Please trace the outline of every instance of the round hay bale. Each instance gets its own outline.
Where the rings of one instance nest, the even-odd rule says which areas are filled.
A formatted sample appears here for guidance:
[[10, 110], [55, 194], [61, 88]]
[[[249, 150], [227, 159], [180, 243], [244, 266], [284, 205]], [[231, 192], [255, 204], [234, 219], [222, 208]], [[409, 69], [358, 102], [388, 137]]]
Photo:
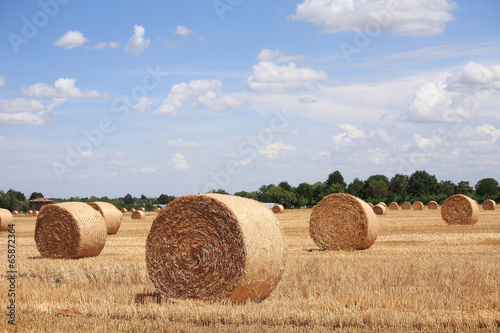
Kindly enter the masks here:
[[45, 205], [41, 210], [36, 222], [35, 231], [35, 243], [42, 257], [47, 258], [55, 258], [72, 259], [86, 257], [91, 257], [99, 255], [105, 245], [106, 237], [106, 228], [103, 216], [90, 206], [84, 203], [78, 202], [66, 202], [62, 203]]
[[367, 203], [372, 209], [374, 207], [373, 203], [369, 202], [371, 203]]
[[129, 211], [125, 208], [121, 208], [120, 210], [122, 214], [125, 213], [126, 213]]
[[285, 260], [285, 245], [281, 230], [272, 212], [257, 201], [241, 197], [218, 194], [200, 194], [180, 197], [169, 203], [153, 222], [146, 244], [146, 260], [149, 276], [160, 293], [169, 298], [198, 299], [210, 301], [229, 300], [237, 303], [249, 300], [262, 300], [268, 297], [280, 280], [284, 270]]
[[438, 209], [439, 205], [436, 201], [430, 201], [428, 204], [428, 209], [434, 209], [432, 210]]
[[39, 211], [33, 211], [31, 215], [35, 217], [37, 217], [39, 215]]
[[283, 213], [284, 211], [284, 207], [281, 205], [274, 205], [272, 209], [273, 213]]
[[157, 213], [159, 213], [161, 209], [159, 207], [155, 207], [157, 208], [154, 208], [154, 212]]
[[12, 212], [13, 217], [14, 216], [19, 214], [20, 213], [16, 210], [15, 210], [13, 211]]
[[386, 206], [385, 206], [381, 204], [377, 204], [372, 208], [375, 214], [378, 215], [386, 215], [387, 210]]
[[133, 212], [131, 216], [132, 219], [144, 219], [145, 217], [145, 213], [141, 210], [137, 210]]
[[495, 210], [496, 206], [496, 202], [490, 199], [488, 199], [484, 201], [482, 205], [484, 211], [485, 210]]
[[131, 208], [130, 212], [132, 213], [136, 211], [136, 209], [135, 208]]
[[412, 206], [413, 210], [423, 210], [424, 206], [422, 202], [420, 201], [417, 201], [413, 202]]
[[322, 249], [327, 250], [357, 250], [369, 248], [376, 240], [378, 233], [378, 221], [373, 209], [364, 201], [352, 195], [340, 193], [336, 193], [327, 196], [320, 201], [313, 210], [311, 215], [309, 227], [310, 234], [315, 243]]
[[144, 212], [146, 211], [144, 207], [141, 207], [138, 209]]
[[401, 206], [401, 209], [404, 210], [410, 210], [412, 209], [412, 205], [408, 202], [404, 202]]
[[88, 204], [100, 213], [104, 217], [105, 223], [107, 230], [107, 234], [116, 234], [120, 228], [123, 215], [121, 211], [116, 208], [113, 204], [106, 202], [90, 202]]
[[464, 195], [458, 194], [450, 197], [445, 200], [441, 208], [441, 216], [444, 221], [448, 224], [471, 225], [476, 223], [479, 217], [479, 208], [471, 198]]
[[0, 231], [9, 231], [10, 228], [8, 226], [9, 224], [13, 224], [14, 222], [12, 213], [8, 210], [6, 209], [0, 208]]
[[389, 205], [389, 210], [399, 210], [399, 206], [397, 202], [391, 202]]
[[27, 214], [32, 215], [33, 214], [33, 210], [28, 210]]
[[386, 207], [387, 209], [387, 206], [385, 202], [380, 202], [376, 205], [382, 205]]

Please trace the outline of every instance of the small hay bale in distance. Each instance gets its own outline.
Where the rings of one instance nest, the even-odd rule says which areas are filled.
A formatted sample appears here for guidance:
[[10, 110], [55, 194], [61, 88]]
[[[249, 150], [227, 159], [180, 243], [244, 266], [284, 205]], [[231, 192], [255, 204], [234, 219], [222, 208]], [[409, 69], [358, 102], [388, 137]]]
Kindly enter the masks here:
[[430, 209], [433, 210], [438, 209], [439, 206], [437, 202], [435, 201], [430, 201], [427, 206], [429, 210]]
[[131, 216], [132, 219], [144, 219], [145, 217], [145, 213], [141, 210], [137, 210], [133, 212]]
[[99, 255], [104, 247], [106, 239], [106, 227], [103, 216], [88, 204], [79, 202], [65, 202], [57, 204], [51, 204], [43, 206], [37, 218], [35, 229], [35, 243], [42, 257], [46, 258], [61, 259], [71, 259], [87, 257], [91, 257]]
[[37, 217], [39, 215], [39, 211], [35, 211], [37, 210], [33, 211], [31, 215], [35, 217]]
[[374, 207], [373, 203], [369, 202], [371, 203], [367, 203], [372, 209]]
[[121, 208], [120, 210], [122, 214], [125, 213], [126, 213], [129, 211], [125, 208]]
[[131, 208], [130, 212], [132, 213], [136, 211], [136, 209], [135, 208]]
[[413, 202], [412, 206], [413, 210], [423, 210], [424, 206], [422, 202], [420, 201], [417, 201]]
[[386, 207], [387, 209], [387, 206], [385, 202], [380, 202], [376, 205], [381, 205]]
[[476, 223], [479, 217], [479, 208], [477, 204], [469, 197], [461, 194], [457, 194], [450, 197], [445, 200], [441, 208], [441, 216], [444, 221], [448, 224], [467, 225], [472, 225]]
[[488, 199], [484, 201], [482, 205], [484, 211], [485, 210], [495, 210], [496, 206], [496, 202], [490, 199]]
[[144, 207], [141, 207], [138, 209], [144, 212], [146, 211]]
[[273, 213], [283, 213], [284, 211], [284, 207], [281, 205], [274, 205], [272, 209]]
[[120, 228], [123, 215], [121, 211], [116, 208], [113, 204], [106, 202], [90, 202], [88, 204], [101, 214], [104, 218], [107, 230], [107, 234], [116, 234]]
[[20, 214], [19, 213], [17, 210], [13, 210], [12, 213], [13, 216]]
[[387, 210], [386, 206], [379, 204], [377, 204], [372, 208], [375, 214], [378, 215], [386, 215], [387, 211]]
[[33, 214], [33, 210], [28, 210], [27, 214], [32, 215]]
[[14, 222], [13, 216], [12, 214], [9, 210], [1, 208], [0, 209], [0, 231], [9, 231], [10, 227], [7, 225], [15, 223]]
[[404, 210], [411, 210], [412, 208], [412, 206], [410, 202], [405, 202], [401, 205], [401, 209]]
[[170, 202], [154, 220], [146, 244], [146, 262], [149, 275], [158, 291], [167, 298], [188, 299], [196, 299], [208, 301], [228, 300], [235, 303], [263, 300], [269, 296], [280, 280], [284, 270], [285, 260], [285, 245], [281, 230], [273, 213], [261, 203], [254, 200], [235, 196], [218, 194], [201, 194], [180, 197]]
[[391, 202], [389, 205], [389, 210], [399, 210], [399, 206], [397, 202]]
[[373, 245], [378, 235], [378, 221], [372, 207], [362, 200], [352, 195], [340, 193], [325, 196], [314, 208], [311, 215], [309, 227], [310, 235], [319, 248], [325, 250], [357, 250], [366, 249]]
[[155, 207], [157, 208], [154, 208], [154, 212], [157, 213], [159, 213], [161, 209], [159, 207]]

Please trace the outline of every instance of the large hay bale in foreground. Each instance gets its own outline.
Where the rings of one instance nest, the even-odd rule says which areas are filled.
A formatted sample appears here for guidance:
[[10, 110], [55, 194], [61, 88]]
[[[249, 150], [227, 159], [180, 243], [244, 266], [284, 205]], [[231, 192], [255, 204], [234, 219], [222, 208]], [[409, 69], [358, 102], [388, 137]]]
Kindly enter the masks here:
[[378, 221], [373, 209], [364, 201], [352, 195], [340, 193], [325, 196], [314, 208], [311, 215], [309, 227], [310, 235], [319, 248], [326, 250], [357, 250], [369, 248], [376, 240], [378, 233]]
[[488, 199], [484, 201], [482, 205], [484, 211], [485, 210], [495, 210], [496, 206], [496, 202], [490, 199]]
[[377, 215], [386, 215], [387, 211], [387, 207], [381, 204], [378, 204], [373, 207], [374, 214], [375, 213]]
[[141, 210], [137, 210], [133, 212], [132, 211], [131, 218], [134, 219], [144, 219], [145, 217], [145, 213]]
[[479, 209], [477, 204], [469, 197], [461, 194], [457, 194], [450, 197], [445, 200], [441, 208], [441, 216], [444, 221], [448, 224], [469, 225], [475, 224], [479, 217]]
[[412, 206], [413, 210], [419, 210], [417, 211], [423, 210], [424, 206], [422, 202], [420, 201], [417, 201], [413, 202]]
[[14, 222], [12, 213], [8, 210], [6, 209], [0, 208], [0, 231], [9, 231], [10, 228], [8, 226], [9, 224], [13, 224], [13, 222]]
[[394, 202], [391, 202], [389, 205], [389, 210], [399, 210], [399, 207], [398, 203]]
[[433, 210], [438, 209], [439, 205], [436, 201], [430, 201], [427, 206], [429, 207], [427, 208]]
[[411, 210], [412, 208], [412, 206], [410, 202], [405, 202], [401, 205], [401, 209], [404, 210]]
[[87, 203], [96, 210], [104, 217], [105, 223], [107, 230], [107, 234], [116, 234], [120, 228], [123, 215], [121, 211], [116, 208], [113, 204], [106, 202], [91, 202]]
[[211, 301], [228, 300], [235, 302], [242, 302], [248, 300], [262, 300], [269, 296], [280, 280], [284, 270], [285, 260], [285, 246], [281, 230], [272, 212], [255, 200], [220, 194], [200, 194], [180, 197], [169, 203], [153, 222], [146, 244], [146, 260], [149, 276], [160, 293], [169, 298], [187, 299], [191, 298]]
[[283, 213], [284, 211], [284, 207], [281, 205], [274, 205], [272, 209], [273, 213]]
[[105, 245], [106, 237], [106, 228], [103, 216], [90, 206], [84, 203], [78, 202], [66, 202], [62, 203], [45, 205], [41, 210], [37, 218], [35, 229], [35, 239], [36, 245], [42, 257], [49, 258], [59, 258], [70, 259], [95, 256], [99, 255]]

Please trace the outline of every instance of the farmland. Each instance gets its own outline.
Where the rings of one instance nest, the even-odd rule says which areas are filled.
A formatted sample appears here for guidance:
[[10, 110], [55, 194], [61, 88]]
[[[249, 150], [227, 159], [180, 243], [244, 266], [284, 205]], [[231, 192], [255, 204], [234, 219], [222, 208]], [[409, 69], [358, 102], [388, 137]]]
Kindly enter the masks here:
[[[15, 217], [17, 278], [16, 283], [16, 326], [9, 325], [5, 305], [8, 301], [7, 260], [3, 257], [0, 301], [4, 310], [0, 315], [0, 330], [68, 332], [142, 331], [181, 331], [260, 332], [264, 331], [317, 332], [337, 330], [354, 331], [498, 331], [500, 324], [500, 210], [486, 211], [481, 209], [478, 224], [466, 226], [449, 226], [441, 220], [440, 209], [419, 211], [388, 211], [386, 215], [378, 216], [380, 226], [379, 235], [374, 245], [367, 250], [350, 252], [319, 251], [310, 237], [308, 227], [311, 209], [287, 210], [282, 214], [276, 214], [282, 228], [287, 248], [287, 262], [283, 278], [269, 298], [259, 303], [252, 302], [240, 305], [183, 300], [163, 300], [155, 295], [154, 287], [146, 273], [145, 242], [155, 213], [147, 212], [144, 220], [131, 220], [130, 213], [124, 214], [121, 227], [116, 235], [108, 235], [104, 249], [98, 257], [75, 260], [41, 259], [34, 240], [35, 217], [22, 214]], [[7, 250], [7, 237], [5, 231], [0, 236], [0, 247]]]

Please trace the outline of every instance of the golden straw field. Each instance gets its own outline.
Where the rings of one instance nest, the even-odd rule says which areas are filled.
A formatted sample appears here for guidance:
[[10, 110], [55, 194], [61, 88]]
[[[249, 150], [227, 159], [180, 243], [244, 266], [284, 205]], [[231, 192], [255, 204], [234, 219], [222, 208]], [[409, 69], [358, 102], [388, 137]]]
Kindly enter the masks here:
[[[498, 332], [500, 328], [500, 210], [485, 211], [481, 208], [478, 224], [461, 226], [444, 224], [439, 210], [428, 210], [426, 206], [423, 211], [405, 210], [388, 210], [386, 215], [377, 216], [380, 226], [379, 235], [374, 245], [367, 250], [348, 252], [319, 251], [310, 236], [308, 227], [311, 209], [287, 210], [282, 214], [276, 214], [282, 228], [287, 248], [287, 260], [284, 276], [270, 297], [260, 303], [251, 302], [241, 305], [195, 301], [163, 300], [157, 296], [146, 271], [145, 252], [146, 237], [157, 213], [147, 212], [144, 220], [131, 220], [131, 213], [125, 213], [118, 234], [107, 236], [106, 244], [99, 257], [71, 260], [41, 259], [34, 240], [35, 217], [22, 214], [13, 217], [16, 228], [16, 261], [18, 272], [16, 291], [16, 326], [8, 325], [5, 305], [8, 301], [7, 260], [4, 254], [0, 297], [3, 310], [0, 316], [0, 331], [39, 332], [215, 332], [309, 332], [346, 331], [353, 332], [450, 331]], [[0, 237], [1, 254], [7, 252], [7, 232], [1, 232]]]

